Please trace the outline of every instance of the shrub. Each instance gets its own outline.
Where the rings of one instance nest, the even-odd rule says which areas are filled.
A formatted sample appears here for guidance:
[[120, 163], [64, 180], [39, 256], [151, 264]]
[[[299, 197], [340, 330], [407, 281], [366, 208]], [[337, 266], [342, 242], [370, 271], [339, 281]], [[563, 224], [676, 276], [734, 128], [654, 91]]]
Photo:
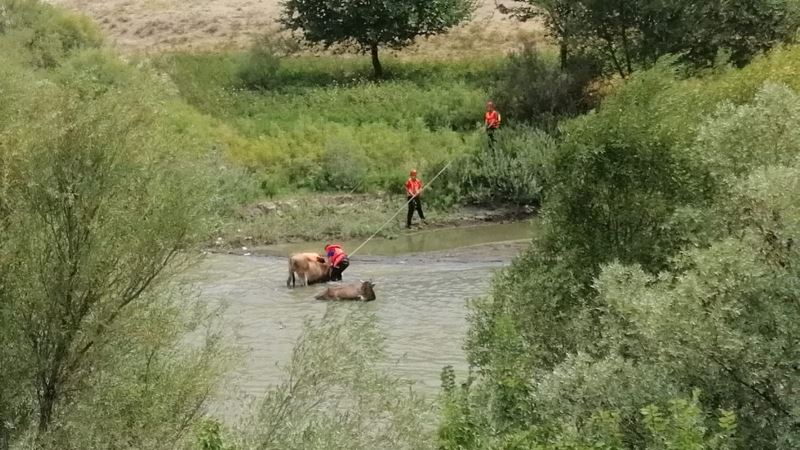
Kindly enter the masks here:
[[752, 103], [738, 106], [728, 102], [723, 103], [709, 120], [700, 128], [696, 144], [692, 147], [695, 157], [707, 164], [713, 175], [720, 178], [739, 177], [761, 167], [792, 164], [800, 153], [800, 132], [795, 125], [800, 121], [800, 97], [796, 92], [784, 85], [769, 83], [758, 90]]
[[37, 0], [1, 0], [0, 5], [0, 35], [7, 34], [14, 40], [22, 45], [29, 63], [42, 68], [52, 68], [57, 66], [72, 52], [79, 49], [97, 48], [102, 45], [103, 40], [101, 31], [91, 20], [84, 16], [64, 12]]
[[286, 366], [284, 379], [257, 402], [252, 418], [235, 434], [240, 448], [287, 449], [358, 449], [369, 450], [381, 448], [404, 449], [434, 449], [432, 431], [426, 425], [426, 419], [430, 419], [430, 405], [416, 395], [407, 382], [387, 374], [378, 363], [383, 357], [383, 339], [376, 327], [374, 317], [364, 312], [352, 310], [348, 313], [334, 305], [317, 321], [308, 321], [294, 348], [290, 363]]
[[326, 148], [321, 160], [321, 170], [317, 176], [316, 189], [324, 191], [338, 190], [355, 191], [363, 187], [367, 173], [368, 162], [360, 150], [351, 143], [340, 141], [331, 141], [326, 144]]
[[[788, 74], [798, 67], [797, 52], [784, 48], [742, 70], [729, 70], [700, 79], [680, 80], [662, 67], [634, 75], [594, 112], [564, 124], [552, 175], [557, 181], [548, 194], [541, 237], [494, 281], [490, 298], [473, 302], [467, 346], [470, 362], [480, 369], [478, 416], [490, 418], [482, 433], [498, 431], [510, 448], [559, 448], [565, 436], [595, 436], [588, 427], [597, 413], [610, 412], [612, 431], [622, 440], [611, 443], [598, 434], [595, 444], [612, 448], [795, 448], [796, 396], [785, 390], [798, 382], [791, 361], [797, 358], [790, 341], [797, 331], [793, 299], [797, 294], [798, 251], [794, 240], [800, 225], [797, 204], [798, 180], [797, 94], [781, 84], [763, 82], [773, 78], [792, 86], [797, 82]], [[687, 401], [690, 395], [695, 387], [703, 393]]]
[[[201, 410], [226, 361], [219, 337], [204, 309], [166, 283], [169, 275], [194, 259], [192, 248], [207, 235], [218, 193], [214, 169], [209, 166], [204, 147], [194, 140], [193, 130], [174, 127], [169, 93], [163, 83], [101, 51], [71, 49], [55, 68], [35, 70], [21, 62], [4, 60], [0, 82], [5, 120], [0, 123], [0, 294], [0, 317], [6, 325], [0, 335], [0, 363], [5, 368], [0, 376], [0, 445], [39, 448], [156, 448], [185, 444], [183, 431], [202, 415]], [[199, 335], [187, 344], [187, 334]]]
[[[553, 169], [553, 163], [556, 151], [556, 142], [545, 133], [531, 128], [505, 128], [496, 150], [486, 149], [478, 149], [468, 154], [457, 157], [447, 172], [443, 174], [431, 196], [434, 202], [441, 205], [448, 205], [457, 203], [539, 205], [543, 195], [543, 190]], [[443, 162], [431, 169], [436, 174], [446, 164]]]
[[274, 36], [267, 34], [256, 39], [249, 52], [245, 57], [237, 71], [237, 76], [240, 81], [242, 86], [248, 89], [261, 89], [268, 90], [276, 86], [278, 81], [276, 75], [281, 65], [281, 56]]
[[588, 85], [600, 72], [590, 58], [573, 58], [562, 70], [556, 61], [541, 54], [534, 47], [526, 47], [521, 53], [511, 55], [506, 65], [499, 73], [492, 89], [492, 96], [498, 108], [509, 122], [528, 123], [546, 130], [554, 130], [559, 121], [565, 118], [575, 116], [586, 111], [593, 105], [587, 90]]

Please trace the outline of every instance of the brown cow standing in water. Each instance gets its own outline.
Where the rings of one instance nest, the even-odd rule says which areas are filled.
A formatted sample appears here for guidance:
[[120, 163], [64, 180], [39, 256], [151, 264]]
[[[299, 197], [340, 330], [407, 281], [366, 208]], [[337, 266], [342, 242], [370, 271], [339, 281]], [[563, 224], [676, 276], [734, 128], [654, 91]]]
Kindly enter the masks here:
[[373, 288], [376, 285], [370, 281], [362, 281], [361, 283], [338, 286], [333, 286], [329, 287], [324, 291], [315, 297], [318, 300], [352, 300], [371, 301], [376, 299], [376, 298]]
[[295, 287], [296, 277], [300, 278], [305, 286], [312, 284], [326, 282], [330, 280], [330, 268], [325, 262], [324, 258], [316, 253], [300, 253], [289, 256], [289, 276], [287, 280], [287, 287]]

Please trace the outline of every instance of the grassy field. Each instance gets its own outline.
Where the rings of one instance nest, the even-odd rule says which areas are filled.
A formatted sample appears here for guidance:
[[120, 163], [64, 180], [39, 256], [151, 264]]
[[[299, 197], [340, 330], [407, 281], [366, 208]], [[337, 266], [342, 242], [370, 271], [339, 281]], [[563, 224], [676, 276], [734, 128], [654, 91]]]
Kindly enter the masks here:
[[[250, 239], [263, 243], [334, 236], [353, 237], [371, 233], [404, 202], [403, 185], [410, 169], [417, 168], [423, 180], [428, 180], [448, 162], [485, 151], [486, 143], [482, 127], [484, 104], [492, 92], [495, 75], [504, 67], [506, 53], [524, 44], [544, 42], [542, 27], [537, 23], [519, 24], [496, 12], [495, 1], [481, 1], [473, 21], [445, 35], [425, 40], [401, 52], [385, 51], [382, 58], [389, 78], [378, 83], [371, 79], [371, 67], [367, 57], [295, 48], [276, 32], [275, 21], [280, 12], [278, 0], [198, 0], [189, 7], [173, 0], [130, 1], [50, 0], [56, 4], [86, 14], [97, 21], [111, 42], [132, 60], [153, 67], [170, 78], [186, 105], [175, 112], [176, 123], [188, 129], [203, 130], [241, 179], [228, 181], [239, 190], [232, 221], [219, 230], [225, 241], [233, 244]], [[465, 193], [457, 192], [462, 181], [447, 181], [447, 174], [431, 189], [426, 202], [433, 226], [456, 223], [463, 217], [458, 208]], [[302, 214], [293, 209], [285, 214], [249, 214], [260, 204], [274, 201], [300, 203]], [[403, 217], [385, 229], [386, 236], [399, 232]], [[330, 201], [343, 194], [357, 194], [352, 201]], [[266, 38], [253, 53], [253, 43]]]
[[[263, 77], [268, 90], [244, 86], [240, 74], [249, 65], [247, 53], [190, 54], [176, 53], [150, 59], [157, 68], [170, 75], [182, 97], [196, 113], [186, 116], [190, 122], [205, 117], [211, 140], [219, 143], [233, 165], [244, 168], [243, 206], [221, 233], [225, 241], [237, 246], [243, 242], [270, 243], [288, 240], [317, 239], [334, 236], [344, 238], [370, 235], [404, 203], [403, 184], [411, 168], [417, 168], [426, 182], [451, 159], [485, 150], [485, 139], [480, 122], [492, 75], [502, 66], [502, 58], [473, 58], [447, 61], [386, 59], [391, 79], [376, 83], [370, 80], [368, 61], [333, 56], [283, 58], [276, 70]], [[444, 176], [432, 188], [427, 205], [432, 226], [451, 225], [464, 218], [451, 200], [445, 204], [441, 198]], [[277, 214], [259, 214], [258, 204], [268, 202], [300, 205]], [[381, 234], [388, 237], [400, 231], [403, 214]], [[358, 194], [341, 201], [341, 194]]]
[[[165, 51], [200, 51], [241, 49], [249, 46], [255, 36], [277, 29], [275, 21], [280, 13], [280, 0], [193, 0], [189, 3], [176, 0], [48, 0], [52, 3], [84, 13], [97, 21], [113, 43], [125, 53], [157, 53]], [[446, 35], [421, 41], [415, 47], [403, 53], [407, 55], [423, 54], [440, 56], [452, 56], [501, 52], [516, 48], [519, 42], [542, 38], [544, 31], [540, 23], [518, 24], [497, 12], [494, 0], [479, 0], [476, 13], [472, 21]], [[507, 7], [514, 1], [505, 1]]]
[[283, 60], [279, 69], [265, 81], [272, 88], [259, 90], [243, 87], [237, 74], [248, 61], [244, 54], [175, 55], [158, 57], [157, 66], [170, 74], [188, 104], [225, 124], [228, 153], [238, 162], [243, 164], [262, 182], [266, 195], [298, 189], [324, 191], [399, 192], [409, 170], [415, 167], [423, 172], [485, 143], [480, 128], [490, 75], [501, 61], [497, 59], [474, 59], [443, 63], [387, 61], [394, 78], [377, 84], [366, 78], [369, 71], [365, 61], [332, 57], [319, 58], [303, 57]]

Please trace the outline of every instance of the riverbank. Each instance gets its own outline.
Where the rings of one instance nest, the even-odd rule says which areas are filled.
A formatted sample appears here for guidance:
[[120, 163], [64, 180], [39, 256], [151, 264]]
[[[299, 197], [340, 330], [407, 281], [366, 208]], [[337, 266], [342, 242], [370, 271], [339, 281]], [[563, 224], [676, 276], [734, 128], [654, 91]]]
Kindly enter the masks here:
[[398, 195], [378, 194], [309, 194], [261, 201], [239, 208], [229, 222], [221, 228], [208, 246], [211, 251], [225, 253], [253, 253], [254, 249], [273, 245], [321, 241], [333, 239], [338, 241], [367, 238], [380, 229], [377, 237], [389, 239], [423, 230], [466, 227], [481, 224], [503, 224], [523, 221], [535, 217], [536, 209], [531, 206], [500, 205], [493, 207], [466, 206], [443, 209], [425, 207], [427, 224], [420, 224], [416, 214], [414, 220], [415, 225], [410, 231], [405, 229], [406, 212], [404, 197]]

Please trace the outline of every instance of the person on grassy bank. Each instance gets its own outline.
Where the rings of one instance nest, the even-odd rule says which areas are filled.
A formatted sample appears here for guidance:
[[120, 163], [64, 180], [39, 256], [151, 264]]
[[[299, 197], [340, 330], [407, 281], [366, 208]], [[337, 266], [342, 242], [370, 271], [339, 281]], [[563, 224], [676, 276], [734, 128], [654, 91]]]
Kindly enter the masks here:
[[405, 184], [407, 194], [408, 204], [407, 224], [406, 228], [411, 228], [412, 220], [415, 209], [416, 210], [421, 220], [425, 222], [424, 214], [422, 210], [420, 197], [423, 188], [423, 184], [417, 177], [417, 172], [414, 168], [410, 173], [410, 177]]
[[501, 114], [496, 110], [492, 101], [488, 101], [486, 106], [485, 121], [485, 125], [490, 148], [494, 149], [496, 141], [495, 132], [499, 129], [501, 121]]

